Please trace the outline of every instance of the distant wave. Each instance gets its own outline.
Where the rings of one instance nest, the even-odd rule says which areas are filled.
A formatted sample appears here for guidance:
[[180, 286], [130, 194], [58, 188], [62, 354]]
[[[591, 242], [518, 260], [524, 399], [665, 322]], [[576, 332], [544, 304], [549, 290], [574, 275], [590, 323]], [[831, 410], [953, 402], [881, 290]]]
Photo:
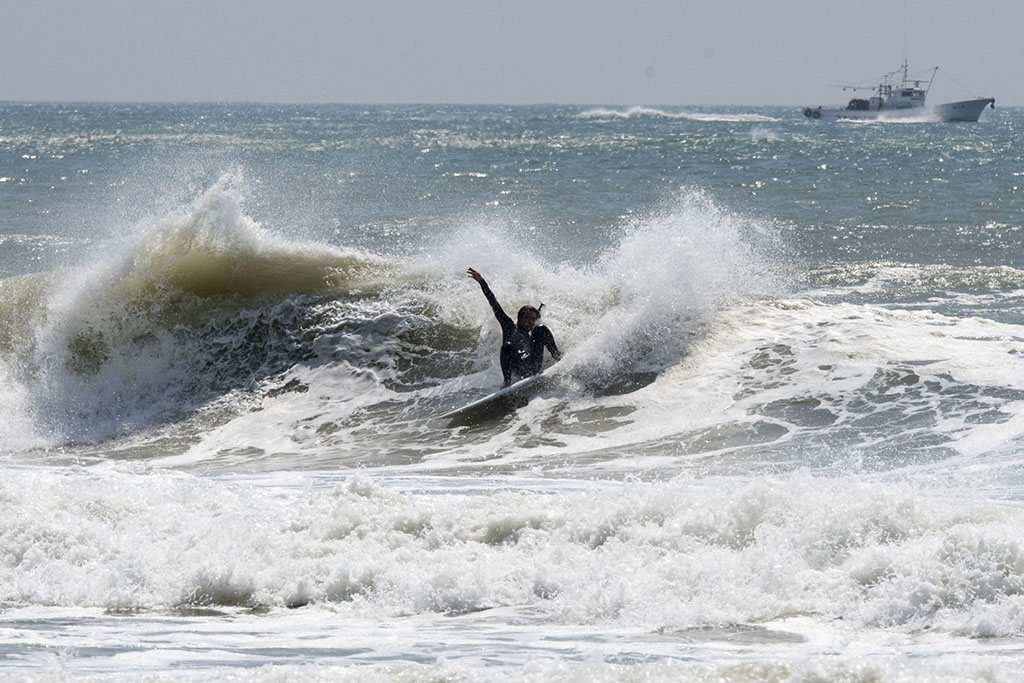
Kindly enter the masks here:
[[774, 122], [780, 120], [775, 118], [759, 114], [748, 113], [744, 114], [737, 114], [717, 112], [704, 112], [686, 111], [672, 112], [650, 107], [636, 106], [626, 109], [596, 108], [579, 113], [577, 118], [588, 119], [626, 119], [630, 118], [655, 117], [712, 122]]

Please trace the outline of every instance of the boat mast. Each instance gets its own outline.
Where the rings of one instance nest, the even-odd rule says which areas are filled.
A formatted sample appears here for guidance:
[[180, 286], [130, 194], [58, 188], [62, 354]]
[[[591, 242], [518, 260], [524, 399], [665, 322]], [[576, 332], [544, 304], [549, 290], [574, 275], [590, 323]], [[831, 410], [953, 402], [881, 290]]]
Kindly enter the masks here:
[[925, 92], [926, 96], [929, 92], [935, 77], [939, 68], [938, 66], [934, 67], [928, 83], [928, 86]]

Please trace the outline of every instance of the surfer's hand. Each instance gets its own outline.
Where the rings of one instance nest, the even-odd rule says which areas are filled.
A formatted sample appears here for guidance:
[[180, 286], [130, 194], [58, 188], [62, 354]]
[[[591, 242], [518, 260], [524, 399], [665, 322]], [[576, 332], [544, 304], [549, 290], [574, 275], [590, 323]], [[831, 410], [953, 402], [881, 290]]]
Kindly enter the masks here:
[[467, 275], [471, 278], [480, 283], [484, 282], [484, 278], [481, 274], [471, 267], [467, 271]]

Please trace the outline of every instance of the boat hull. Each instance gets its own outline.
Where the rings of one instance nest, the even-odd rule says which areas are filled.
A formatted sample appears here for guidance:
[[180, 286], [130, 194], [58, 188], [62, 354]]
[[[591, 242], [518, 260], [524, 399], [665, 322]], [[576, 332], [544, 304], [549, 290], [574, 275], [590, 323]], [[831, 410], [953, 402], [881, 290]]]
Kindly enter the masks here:
[[905, 108], [857, 110], [819, 107], [815, 109], [808, 108], [804, 110], [805, 116], [812, 119], [837, 120], [914, 120], [942, 122], [976, 122], [987, 105], [994, 106], [994, 98], [982, 98], [930, 106]]

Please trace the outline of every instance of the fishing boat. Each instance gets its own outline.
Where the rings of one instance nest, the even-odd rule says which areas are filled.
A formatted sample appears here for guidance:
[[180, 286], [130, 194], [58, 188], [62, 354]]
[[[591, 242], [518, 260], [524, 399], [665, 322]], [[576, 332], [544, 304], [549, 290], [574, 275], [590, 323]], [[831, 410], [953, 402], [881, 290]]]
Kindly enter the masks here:
[[986, 106], [995, 107], [995, 98], [978, 98], [936, 105], [926, 105], [926, 98], [939, 67], [935, 67], [927, 81], [923, 79], [914, 79], [909, 76], [908, 64], [906, 59], [899, 69], [884, 76], [881, 83], [870, 88], [858, 86], [842, 86], [844, 90], [874, 89], [874, 93], [867, 99], [853, 97], [845, 108], [808, 107], [803, 110], [805, 117], [812, 119], [843, 120], [867, 120], [918, 119], [926, 121], [951, 122], [967, 121], [976, 123]]

